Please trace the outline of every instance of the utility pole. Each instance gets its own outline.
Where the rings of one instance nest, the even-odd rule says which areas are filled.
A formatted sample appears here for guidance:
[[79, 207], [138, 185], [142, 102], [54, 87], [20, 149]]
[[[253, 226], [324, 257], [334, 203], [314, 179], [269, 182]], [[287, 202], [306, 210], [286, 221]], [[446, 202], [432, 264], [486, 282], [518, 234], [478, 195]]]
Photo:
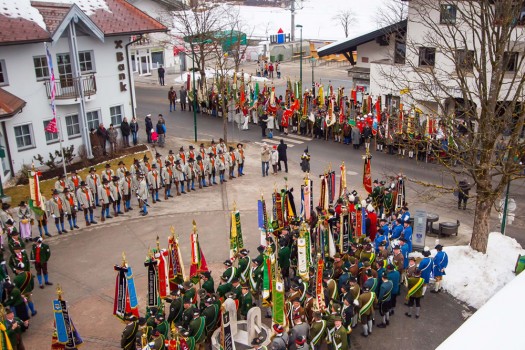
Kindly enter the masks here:
[[291, 14], [291, 41], [294, 42], [295, 40], [295, 0], [291, 0], [290, 8]]

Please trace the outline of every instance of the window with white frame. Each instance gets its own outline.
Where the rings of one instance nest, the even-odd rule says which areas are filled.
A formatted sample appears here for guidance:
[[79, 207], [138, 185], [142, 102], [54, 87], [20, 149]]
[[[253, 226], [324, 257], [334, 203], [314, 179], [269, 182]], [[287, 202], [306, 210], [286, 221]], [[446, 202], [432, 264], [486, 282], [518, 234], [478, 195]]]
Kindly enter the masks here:
[[1, 59], [0, 60], [0, 86], [8, 85], [7, 71], [6, 68], [5, 60]]
[[86, 113], [88, 129], [90, 130], [93, 129], [97, 129], [100, 123], [99, 115], [99, 111], [97, 110], [93, 111], [91, 111]]
[[42, 80], [49, 78], [49, 70], [48, 66], [47, 57], [45, 56], [35, 56], [33, 58], [35, 73], [37, 80], [37, 81]]
[[34, 148], [34, 139], [33, 135], [32, 124], [30, 123], [28, 124], [20, 125], [14, 127], [15, 137], [17, 148], [20, 151], [25, 149]]
[[122, 124], [123, 114], [123, 106], [121, 105], [117, 106], [110, 107], [111, 122], [115, 127], [120, 126], [121, 122]]
[[82, 51], [80, 52], [79, 53], [79, 61], [80, 69], [82, 73], [90, 73], [95, 72], [94, 59], [93, 51]]
[[67, 133], [70, 139], [75, 137], [80, 136], [80, 127], [79, 118], [77, 114], [73, 114], [75, 115], [69, 115], [65, 117]]
[[[45, 131], [45, 135], [46, 143], [49, 144], [59, 141], [59, 133], [51, 133], [47, 131]], [[51, 121], [51, 120], [52, 119], [43, 121], [44, 130], [46, 129], [48, 125]]]

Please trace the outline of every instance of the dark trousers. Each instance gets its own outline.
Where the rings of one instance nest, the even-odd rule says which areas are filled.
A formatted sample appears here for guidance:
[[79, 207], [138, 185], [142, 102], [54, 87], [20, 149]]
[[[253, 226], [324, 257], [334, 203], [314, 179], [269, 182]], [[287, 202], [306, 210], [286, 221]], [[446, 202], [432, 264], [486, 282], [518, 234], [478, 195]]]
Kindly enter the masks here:
[[284, 162], [285, 170], [286, 173], [288, 173], [288, 167], [287, 160], [279, 160], [278, 165], [278, 170], [280, 171], [282, 170], [281, 166], [281, 162]]
[[[464, 195], [461, 191], [459, 191], [458, 196], [458, 209], [461, 209], [462, 206], [464, 210], [466, 208], [467, 200], [468, 200], [468, 196]], [[463, 206], [462, 204], [463, 202]]]
[[38, 275], [47, 275], [48, 273], [47, 266], [47, 262], [42, 263], [36, 262], [35, 263], [35, 267], [37, 276]]
[[410, 307], [414, 306], [414, 302], [416, 307], [420, 307], [420, 300], [421, 298], [410, 297], [408, 302], [408, 306]]

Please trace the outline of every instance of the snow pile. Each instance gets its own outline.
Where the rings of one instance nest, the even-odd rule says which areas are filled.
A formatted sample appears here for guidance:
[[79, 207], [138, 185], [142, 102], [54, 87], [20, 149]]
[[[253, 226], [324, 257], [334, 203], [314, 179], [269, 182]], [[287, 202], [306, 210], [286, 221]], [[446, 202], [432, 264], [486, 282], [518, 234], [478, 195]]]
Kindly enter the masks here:
[[85, 13], [89, 16], [99, 9], [101, 9], [110, 12], [110, 10], [105, 0], [37, 0], [39, 1], [56, 3], [71, 4], [75, 4]]
[[[270, 80], [266, 78], [262, 77], [258, 77], [244, 72], [244, 78], [245, 82], [249, 82], [250, 80], [253, 82], [269, 82]], [[193, 72], [184, 72], [179, 75], [174, 79], [175, 83], [183, 83], [187, 82], [188, 74], [190, 75], [190, 82], [194, 81], [193, 80]], [[205, 74], [207, 79], [213, 79], [216, 74], [216, 70], [212, 68], [207, 67], [205, 70]], [[200, 79], [200, 72], [195, 71], [195, 79], [198, 80]], [[233, 77], [233, 69], [226, 72], [229, 77]], [[241, 77], [241, 72], [237, 72], [237, 78], [240, 79]]]
[[28, 20], [34, 22], [42, 28], [47, 30], [47, 29], [42, 16], [37, 9], [31, 6], [30, 0], [0, 0], [0, 14], [10, 18], [20, 18]]
[[449, 264], [444, 277], [442, 286], [449, 293], [456, 298], [477, 309], [483, 305], [495, 294], [515, 277], [514, 272], [515, 264], [519, 254], [525, 255], [525, 250], [513, 239], [496, 232], [492, 232], [489, 236], [487, 254], [483, 254], [473, 250], [470, 246], [457, 246], [445, 247], [444, 251], [448, 254]]

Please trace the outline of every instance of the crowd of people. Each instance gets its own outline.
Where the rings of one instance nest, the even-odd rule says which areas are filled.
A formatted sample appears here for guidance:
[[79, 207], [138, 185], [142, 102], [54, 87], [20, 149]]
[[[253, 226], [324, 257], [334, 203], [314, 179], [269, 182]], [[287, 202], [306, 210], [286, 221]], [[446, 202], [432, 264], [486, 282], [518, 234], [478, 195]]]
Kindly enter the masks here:
[[[420, 319], [421, 315], [422, 299], [430, 286], [435, 294], [441, 291], [441, 282], [448, 264], [448, 258], [441, 244], [435, 246], [436, 253], [433, 258], [429, 248], [425, 247], [421, 259], [412, 255], [412, 236], [411, 215], [406, 204], [397, 209], [395, 203], [379, 197], [385, 187], [385, 197], [389, 197], [390, 186], [383, 186], [384, 182], [374, 181], [374, 194], [361, 201], [356, 191], [346, 192], [325, 210], [320, 205], [312, 211], [310, 218], [288, 217], [282, 227], [275, 221], [270, 222], [265, 244], [258, 247], [256, 255], [250, 256], [250, 251], [243, 247], [233, 259], [226, 259], [218, 285], [209, 271], [199, 274], [199, 289], [189, 279], [171, 291], [171, 295], [165, 299], [168, 308], [149, 308], [144, 318], [127, 315], [128, 322], [122, 335], [122, 349], [139, 349], [145, 338], [153, 349], [162, 349], [173, 341], [182, 344], [188, 344], [190, 349], [202, 349], [210, 343], [213, 332], [220, 326], [222, 305], [230, 299], [234, 299], [238, 319], [246, 319], [250, 309], [256, 305], [263, 309], [267, 318], [272, 318], [270, 346], [272, 350], [320, 349], [326, 345], [331, 349], [345, 350], [350, 348], [355, 329], [362, 328], [361, 336], [369, 337], [376, 333], [375, 327], [385, 328], [395, 321], [393, 317], [401, 307], [405, 318]], [[265, 267], [271, 260], [276, 262], [274, 281], [283, 281], [285, 296], [284, 309], [285, 321], [276, 322], [272, 297], [266, 294]], [[342, 217], [363, 211], [363, 230], [354, 226], [347, 249], [338, 243], [331, 252], [324, 235], [333, 235], [333, 240], [338, 242], [344, 230]], [[317, 263], [311, 263], [306, 276], [301, 277], [299, 239], [304, 237], [305, 230], [310, 232], [311, 255]], [[260, 350], [269, 348], [262, 345], [263, 337], [249, 339], [253, 349]], [[398, 306], [398, 297], [405, 299], [404, 305]], [[351, 225], [356, 225], [356, 219], [350, 218]]]

